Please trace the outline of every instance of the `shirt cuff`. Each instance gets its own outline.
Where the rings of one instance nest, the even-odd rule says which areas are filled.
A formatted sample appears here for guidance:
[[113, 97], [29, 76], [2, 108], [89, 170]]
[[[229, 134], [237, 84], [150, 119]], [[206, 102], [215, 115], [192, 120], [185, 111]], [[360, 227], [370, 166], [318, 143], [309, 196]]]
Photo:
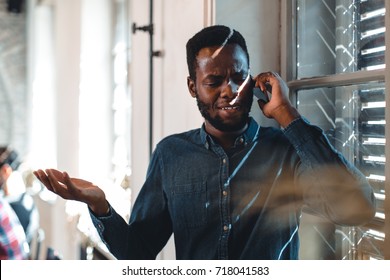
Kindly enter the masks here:
[[108, 202], [109, 209], [108, 213], [103, 215], [98, 215], [95, 213], [88, 207], [88, 209], [90, 213], [90, 215], [91, 215], [97, 219], [107, 219], [112, 217], [112, 211], [113, 213], [111, 205]]
[[297, 118], [292, 121], [287, 127], [283, 128], [282, 127], [282, 131], [285, 131], [283, 132], [290, 130], [290, 129], [294, 129], [294, 126], [297, 126], [297, 123], [303, 121], [307, 123], [309, 123], [308, 119], [307, 121], [303, 116], [301, 116]]
[[310, 123], [307, 119], [302, 116], [301, 116], [290, 123], [286, 128], [282, 129], [285, 135], [293, 145], [294, 147], [299, 148], [306, 143], [311, 139], [315, 138], [322, 134], [322, 130], [318, 127], [314, 125], [310, 124]]

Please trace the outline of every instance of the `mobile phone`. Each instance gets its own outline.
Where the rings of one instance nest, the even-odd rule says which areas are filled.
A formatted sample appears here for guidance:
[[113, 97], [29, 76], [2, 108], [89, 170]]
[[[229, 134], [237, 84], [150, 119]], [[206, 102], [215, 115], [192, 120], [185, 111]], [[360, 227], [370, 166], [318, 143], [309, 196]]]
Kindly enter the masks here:
[[265, 102], [266, 104], [269, 100], [268, 99], [268, 97], [267, 93], [263, 92], [260, 88], [257, 87], [253, 87], [253, 93], [256, 98], [261, 100]]

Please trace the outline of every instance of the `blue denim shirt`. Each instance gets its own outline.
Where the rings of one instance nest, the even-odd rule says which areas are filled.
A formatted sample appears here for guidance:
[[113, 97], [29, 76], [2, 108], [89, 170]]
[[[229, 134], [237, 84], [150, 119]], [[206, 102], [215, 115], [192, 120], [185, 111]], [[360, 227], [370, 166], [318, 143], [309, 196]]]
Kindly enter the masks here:
[[[283, 130], [269, 127], [261, 127], [251, 118], [248, 129], [236, 140], [232, 150], [225, 151], [206, 132], [204, 127], [165, 138], [156, 147], [149, 166], [146, 179], [132, 210], [128, 225], [111, 207], [108, 216], [97, 217], [90, 211], [93, 222], [103, 240], [117, 259], [154, 259], [174, 232], [176, 259], [297, 259], [299, 247], [298, 229], [302, 207], [305, 206], [339, 224], [348, 224], [365, 222], [373, 213], [374, 197], [370, 186], [363, 175], [345, 160], [330, 144], [320, 129], [299, 118]], [[367, 211], [367, 215], [360, 215], [356, 209]]]

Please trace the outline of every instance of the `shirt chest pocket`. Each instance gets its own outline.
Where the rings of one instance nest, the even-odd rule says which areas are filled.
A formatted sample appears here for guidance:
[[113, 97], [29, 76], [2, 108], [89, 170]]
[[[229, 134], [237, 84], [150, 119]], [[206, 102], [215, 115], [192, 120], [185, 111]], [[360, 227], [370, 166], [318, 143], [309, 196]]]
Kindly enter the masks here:
[[184, 184], [178, 183], [173, 187], [172, 192], [172, 211], [173, 223], [175, 227], [184, 228], [193, 228], [201, 226], [207, 224], [207, 216], [208, 208], [209, 204], [207, 198], [207, 186], [206, 182], [197, 182], [189, 184]]

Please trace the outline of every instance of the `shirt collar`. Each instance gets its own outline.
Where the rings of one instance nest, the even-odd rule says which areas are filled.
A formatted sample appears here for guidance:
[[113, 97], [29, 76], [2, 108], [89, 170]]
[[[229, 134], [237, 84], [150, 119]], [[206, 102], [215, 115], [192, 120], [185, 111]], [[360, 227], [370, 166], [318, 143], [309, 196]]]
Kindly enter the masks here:
[[[259, 128], [259, 126], [255, 120], [251, 117], [250, 116], [248, 124], [248, 128], [242, 134], [237, 137], [235, 142], [235, 146], [244, 145], [250, 144], [251, 143], [258, 137], [257, 132]], [[200, 130], [200, 133], [201, 143], [203, 143], [206, 149], [209, 149], [211, 145], [215, 145], [215, 143], [210, 135], [206, 132], [205, 128], [205, 124], [203, 124]]]

